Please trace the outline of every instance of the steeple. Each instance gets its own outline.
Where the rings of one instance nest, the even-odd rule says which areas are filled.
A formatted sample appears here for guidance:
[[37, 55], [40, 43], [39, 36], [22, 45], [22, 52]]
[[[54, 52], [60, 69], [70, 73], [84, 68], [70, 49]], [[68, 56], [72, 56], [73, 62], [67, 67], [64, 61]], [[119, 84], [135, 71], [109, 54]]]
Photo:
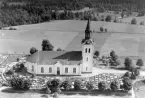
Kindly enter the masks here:
[[85, 39], [90, 39], [91, 37], [92, 32], [90, 26], [90, 19], [88, 19], [88, 20], [85, 32]]

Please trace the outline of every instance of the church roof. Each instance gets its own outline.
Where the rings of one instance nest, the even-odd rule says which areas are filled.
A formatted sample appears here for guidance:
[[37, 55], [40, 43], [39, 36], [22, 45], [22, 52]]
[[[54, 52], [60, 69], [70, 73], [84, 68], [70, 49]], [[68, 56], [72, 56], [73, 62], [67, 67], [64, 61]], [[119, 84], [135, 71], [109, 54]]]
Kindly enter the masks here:
[[30, 56], [26, 59], [27, 61], [33, 63], [37, 63], [39, 65], [53, 65], [59, 61], [60, 61], [61, 64], [66, 65], [71, 65], [80, 64], [82, 59], [82, 52], [80, 51], [40, 51], [38, 52], [37, 52], [34, 54]]

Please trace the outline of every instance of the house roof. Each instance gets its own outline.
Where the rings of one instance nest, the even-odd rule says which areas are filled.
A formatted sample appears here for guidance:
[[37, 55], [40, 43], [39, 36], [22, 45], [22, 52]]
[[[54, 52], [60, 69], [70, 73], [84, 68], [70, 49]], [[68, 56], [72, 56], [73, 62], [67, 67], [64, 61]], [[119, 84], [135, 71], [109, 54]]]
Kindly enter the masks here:
[[40, 51], [38, 52], [37, 52], [34, 54], [28, 57], [27, 57], [26, 61], [33, 63], [37, 63], [39, 65], [53, 65], [59, 61], [60, 61], [61, 64], [65, 65], [69, 65], [80, 64], [82, 59], [82, 52], [80, 51]]

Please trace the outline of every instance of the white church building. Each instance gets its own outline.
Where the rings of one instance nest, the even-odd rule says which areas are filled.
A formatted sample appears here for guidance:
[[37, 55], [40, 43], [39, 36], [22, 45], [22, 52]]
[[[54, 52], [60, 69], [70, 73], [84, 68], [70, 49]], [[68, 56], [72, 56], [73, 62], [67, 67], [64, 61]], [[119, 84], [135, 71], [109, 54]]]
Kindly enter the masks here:
[[28, 57], [27, 56], [26, 62], [25, 64], [29, 72], [32, 72], [36, 74], [37, 75], [80, 75], [84, 73], [92, 73], [93, 63], [94, 47], [94, 43], [92, 39], [92, 31], [90, 29], [90, 20], [88, 20], [88, 21], [85, 32], [85, 37], [82, 41], [82, 51], [39, 51]]

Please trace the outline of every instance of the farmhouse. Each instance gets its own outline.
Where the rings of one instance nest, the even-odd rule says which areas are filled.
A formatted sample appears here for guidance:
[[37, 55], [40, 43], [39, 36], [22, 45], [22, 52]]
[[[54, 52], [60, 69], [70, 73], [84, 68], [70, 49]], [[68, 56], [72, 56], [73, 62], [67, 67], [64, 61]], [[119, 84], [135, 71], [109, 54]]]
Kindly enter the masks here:
[[28, 70], [29, 71], [35, 73], [37, 75], [80, 75], [84, 73], [92, 73], [93, 62], [94, 46], [94, 42], [92, 38], [92, 32], [90, 28], [90, 20], [88, 20], [88, 21], [85, 32], [85, 37], [82, 41], [82, 51], [39, 51], [34, 54], [30, 56], [26, 59], [26, 66]]

